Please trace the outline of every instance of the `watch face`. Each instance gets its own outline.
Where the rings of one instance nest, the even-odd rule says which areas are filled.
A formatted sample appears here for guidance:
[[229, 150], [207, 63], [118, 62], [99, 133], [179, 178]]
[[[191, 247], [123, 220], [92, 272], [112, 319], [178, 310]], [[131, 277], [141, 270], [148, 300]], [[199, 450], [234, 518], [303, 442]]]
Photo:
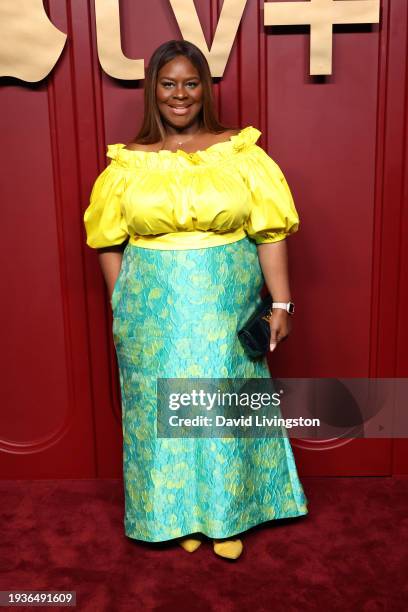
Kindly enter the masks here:
[[288, 304], [288, 312], [291, 314], [293, 314], [295, 309], [294, 303], [290, 302]]

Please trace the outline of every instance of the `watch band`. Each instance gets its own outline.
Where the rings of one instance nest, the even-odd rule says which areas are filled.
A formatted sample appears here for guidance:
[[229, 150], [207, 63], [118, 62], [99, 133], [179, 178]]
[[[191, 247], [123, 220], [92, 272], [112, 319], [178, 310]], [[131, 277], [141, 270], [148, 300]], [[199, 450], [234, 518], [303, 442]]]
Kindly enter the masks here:
[[295, 307], [293, 302], [286, 302], [288, 303], [280, 302], [273, 302], [271, 306], [272, 309], [277, 308], [286, 310], [289, 314], [293, 314], [294, 312]]

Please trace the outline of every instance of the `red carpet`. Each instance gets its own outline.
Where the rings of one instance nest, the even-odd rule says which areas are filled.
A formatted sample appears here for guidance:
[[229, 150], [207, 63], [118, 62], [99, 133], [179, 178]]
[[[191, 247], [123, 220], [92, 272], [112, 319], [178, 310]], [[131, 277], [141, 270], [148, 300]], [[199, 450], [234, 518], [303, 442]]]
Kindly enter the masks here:
[[[68, 609], [100, 612], [129, 610], [260, 611], [336, 611], [355, 610], [366, 612], [407, 610], [408, 597], [408, 521], [407, 517], [408, 477], [368, 478], [301, 478], [309, 504], [309, 516], [270, 522], [246, 533], [244, 553], [237, 562], [216, 558], [207, 540], [193, 555], [173, 543], [147, 544], [128, 539], [123, 532], [123, 488], [120, 480], [0, 481], [1, 501], [1, 531], [0, 590], [77, 590], [77, 607]], [[24, 609], [53, 609], [32, 607]]]

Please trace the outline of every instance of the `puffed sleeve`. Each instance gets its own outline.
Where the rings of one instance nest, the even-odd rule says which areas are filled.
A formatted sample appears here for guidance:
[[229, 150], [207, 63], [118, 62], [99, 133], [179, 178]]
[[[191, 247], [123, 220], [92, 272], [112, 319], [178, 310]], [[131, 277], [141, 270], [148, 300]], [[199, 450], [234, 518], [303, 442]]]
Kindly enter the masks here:
[[93, 248], [99, 248], [122, 244], [129, 235], [127, 225], [121, 211], [121, 198], [126, 186], [126, 170], [117, 165], [115, 161], [111, 161], [109, 165], [103, 170], [94, 183], [90, 197], [90, 203], [83, 216], [87, 237], [86, 244]]
[[243, 228], [251, 238], [258, 244], [276, 242], [297, 231], [300, 223], [291, 192], [282, 171], [276, 162], [258, 145], [254, 144], [247, 149], [244, 166], [244, 178], [250, 191], [252, 199], [250, 213]]

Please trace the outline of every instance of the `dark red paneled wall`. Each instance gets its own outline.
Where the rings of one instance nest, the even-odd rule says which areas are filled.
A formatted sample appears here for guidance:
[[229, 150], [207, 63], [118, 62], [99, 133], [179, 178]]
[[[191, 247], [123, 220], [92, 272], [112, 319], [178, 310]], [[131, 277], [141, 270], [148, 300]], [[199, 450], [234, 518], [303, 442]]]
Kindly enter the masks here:
[[[213, 82], [220, 116], [226, 124], [253, 125], [263, 131], [260, 143], [279, 164], [290, 185], [301, 219], [301, 230], [290, 239], [292, 289], [297, 308], [291, 336], [270, 358], [271, 373], [278, 376], [317, 377], [408, 377], [407, 350], [408, 275], [407, 148], [407, 35], [408, 7], [405, 0], [382, 0], [381, 24], [369, 26], [334, 26], [332, 76], [309, 77], [309, 33], [307, 27], [263, 27], [263, 2], [249, 0], [223, 78]], [[96, 253], [86, 246], [82, 218], [94, 179], [105, 165], [106, 144], [131, 140], [143, 114], [143, 82], [122, 82], [103, 74], [98, 62], [93, 1], [80, 0], [70, 3], [49, 0], [46, 10], [54, 24], [69, 35], [66, 47], [51, 74], [41, 82], [29, 84], [12, 78], [1, 78], [2, 252], [2, 311], [0, 473], [2, 478], [111, 477], [121, 474], [121, 423], [116, 360], [111, 337], [111, 316]], [[406, 440], [294, 441], [300, 474], [363, 474], [388, 475], [408, 472]], [[121, 0], [122, 46], [127, 57], [148, 59], [159, 43], [181, 36], [169, 3], [157, 0], [135, 2]], [[195, 1], [207, 41], [212, 41], [222, 3]]]

